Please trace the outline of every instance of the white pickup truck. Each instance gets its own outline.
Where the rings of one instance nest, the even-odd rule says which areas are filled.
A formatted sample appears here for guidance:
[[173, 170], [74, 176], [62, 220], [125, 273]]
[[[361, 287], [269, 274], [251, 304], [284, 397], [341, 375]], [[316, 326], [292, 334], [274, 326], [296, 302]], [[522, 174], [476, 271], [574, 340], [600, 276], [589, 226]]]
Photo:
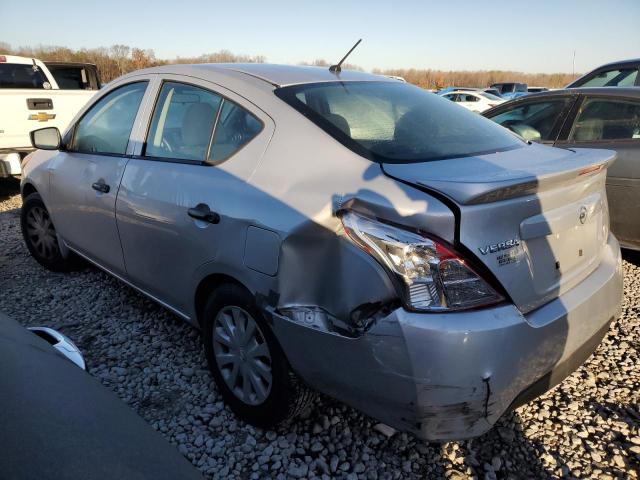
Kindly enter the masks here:
[[0, 178], [21, 174], [21, 159], [32, 150], [29, 133], [39, 128], [54, 126], [63, 131], [78, 112], [101, 86], [95, 65], [86, 64], [54, 62], [47, 63], [33, 58], [5, 55], [0, 55]]

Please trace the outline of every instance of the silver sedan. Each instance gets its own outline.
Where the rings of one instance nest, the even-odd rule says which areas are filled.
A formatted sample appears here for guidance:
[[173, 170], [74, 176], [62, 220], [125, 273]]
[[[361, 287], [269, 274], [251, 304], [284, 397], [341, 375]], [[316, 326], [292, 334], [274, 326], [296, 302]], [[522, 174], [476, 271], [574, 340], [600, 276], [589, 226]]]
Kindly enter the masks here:
[[62, 135], [53, 127], [32, 132], [32, 142], [39, 150], [27, 158], [22, 179], [22, 228], [26, 244], [35, 259], [50, 270], [69, 270], [80, 256], [134, 287], [201, 329], [210, 370], [227, 404], [244, 420], [267, 428], [300, 412], [313, 389], [333, 396], [394, 427], [431, 440], [461, 439], [483, 434], [504, 413], [552, 387], [582, 363], [596, 347], [619, 310], [622, 288], [619, 242], [610, 233], [604, 177], [616, 153], [589, 149], [564, 150], [528, 143], [490, 121], [416, 87], [380, 76], [312, 67], [223, 64], [166, 66], [127, 74], [99, 92]]

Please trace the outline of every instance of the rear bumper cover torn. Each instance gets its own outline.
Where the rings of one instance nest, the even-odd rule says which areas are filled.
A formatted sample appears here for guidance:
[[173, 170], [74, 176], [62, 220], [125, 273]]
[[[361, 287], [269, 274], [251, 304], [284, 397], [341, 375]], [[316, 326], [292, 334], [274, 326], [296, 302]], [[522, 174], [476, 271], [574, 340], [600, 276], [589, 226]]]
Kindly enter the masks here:
[[611, 235], [600, 266], [581, 284], [541, 308], [524, 315], [511, 304], [483, 310], [441, 314], [411, 313], [399, 307], [380, 319], [358, 336], [348, 336], [325, 329], [321, 324], [306, 324], [270, 309], [269, 313], [277, 336], [287, 354], [292, 367], [310, 386], [345, 402], [389, 425], [432, 441], [458, 440], [482, 435], [509, 409], [542, 393], [567, 376], [587, 359], [606, 332], [610, 320], [618, 315], [622, 290], [622, 269], [618, 241]]

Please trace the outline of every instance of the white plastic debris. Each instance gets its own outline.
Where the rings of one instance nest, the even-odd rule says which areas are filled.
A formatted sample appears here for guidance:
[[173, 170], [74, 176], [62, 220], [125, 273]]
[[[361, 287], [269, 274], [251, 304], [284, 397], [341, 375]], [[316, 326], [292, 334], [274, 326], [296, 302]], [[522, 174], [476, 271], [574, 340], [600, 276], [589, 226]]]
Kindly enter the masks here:
[[380, 433], [384, 435], [388, 438], [392, 437], [396, 432], [394, 428], [383, 423], [377, 423], [373, 428]]

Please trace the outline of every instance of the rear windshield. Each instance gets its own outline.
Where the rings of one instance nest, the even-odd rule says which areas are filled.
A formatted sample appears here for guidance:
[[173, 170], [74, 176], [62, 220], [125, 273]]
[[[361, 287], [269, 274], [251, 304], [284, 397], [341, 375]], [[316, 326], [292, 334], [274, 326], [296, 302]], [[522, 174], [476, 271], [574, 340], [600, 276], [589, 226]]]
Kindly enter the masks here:
[[522, 141], [497, 124], [446, 99], [411, 85], [397, 82], [331, 82], [276, 88], [276, 95], [295, 108], [336, 139], [357, 153], [376, 162], [393, 163], [412, 163], [483, 154], [513, 149], [523, 145]]
[[29, 89], [36, 88], [36, 89], [51, 88], [47, 79], [40, 69], [32, 65], [24, 64], [0, 63], [0, 88], [14, 88]]
[[49, 70], [56, 81], [60, 89], [92, 89], [85, 68], [72, 66], [55, 66], [47, 65]]

